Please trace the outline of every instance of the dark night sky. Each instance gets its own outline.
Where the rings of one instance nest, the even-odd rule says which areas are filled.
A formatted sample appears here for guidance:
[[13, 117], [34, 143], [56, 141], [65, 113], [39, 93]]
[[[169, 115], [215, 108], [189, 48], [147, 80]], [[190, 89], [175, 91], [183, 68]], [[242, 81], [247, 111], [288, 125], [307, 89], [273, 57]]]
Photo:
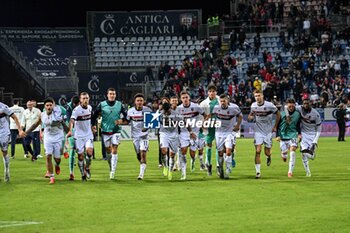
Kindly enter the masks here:
[[187, 9], [202, 9], [203, 23], [209, 15], [217, 12], [220, 16], [224, 13], [229, 13], [230, 0], [210, 1], [206, 4], [204, 1], [176, 0], [138, 0], [132, 1], [128, 0], [124, 1], [116, 0], [69, 0], [6, 0], [0, 2], [0, 27], [82, 27], [86, 26], [86, 11], [125, 11], [148, 10], [164, 10]]

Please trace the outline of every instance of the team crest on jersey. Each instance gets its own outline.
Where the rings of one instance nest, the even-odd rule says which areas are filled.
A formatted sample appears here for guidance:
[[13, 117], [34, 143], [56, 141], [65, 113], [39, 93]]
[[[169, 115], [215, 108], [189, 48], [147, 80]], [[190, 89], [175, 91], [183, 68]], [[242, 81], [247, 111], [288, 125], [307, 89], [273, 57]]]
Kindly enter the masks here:
[[194, 108], [191, 108], [191, 111], [194, 111]]

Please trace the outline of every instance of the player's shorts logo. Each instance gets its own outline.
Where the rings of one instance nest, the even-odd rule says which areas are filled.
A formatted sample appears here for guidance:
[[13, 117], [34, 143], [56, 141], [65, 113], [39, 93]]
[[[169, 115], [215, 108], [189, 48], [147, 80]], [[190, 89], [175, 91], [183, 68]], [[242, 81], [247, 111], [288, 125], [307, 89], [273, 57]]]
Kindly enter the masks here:
[[144, 115], [144, 128], [151, 128], [155, 129], [156, 128], [160, 128], [160, 117], [161, 113], [157, 112], [152, 112], [154, 113], [149, 112], [145, 112]]

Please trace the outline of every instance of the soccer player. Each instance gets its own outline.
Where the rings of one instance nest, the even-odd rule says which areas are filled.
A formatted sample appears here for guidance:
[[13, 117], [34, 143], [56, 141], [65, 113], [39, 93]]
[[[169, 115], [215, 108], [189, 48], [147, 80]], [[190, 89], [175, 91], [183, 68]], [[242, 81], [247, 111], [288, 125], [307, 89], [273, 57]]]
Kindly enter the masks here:
[[[11, 140], [11, 158], [15, 158], [15, 153], [16, 139], [18, 135], [19, 131], [15, 122], [11, 116], [10, 120], [10, 124]], [[19, 100], [17, 99], [18, 100], [14, 100], [14, 105], [11, 107], [10, 108], [14, 113], [16, 115], [17, 119], [22, 119], [23, 115], [24, 109], [23, 107], [19, 106]], [[22, 138], [19, 140], [21, 140], [24, 152], [25, 153], [24, 157], [27, 158], [27, 155], [28, 153], [25, 146]]]
[[[273, 132], [276, 132], [278, 123], [280, 119], [280, 113], [276, 106], [272, 103], [264, 100], [263, 94], [261, 90], [254, 90], [254, 97], [256, 102], [252, 103], [250, 112], [248, 116], [248, 121], [255, 121], [254, 130], [255, 157], [255, 164], [256, 174], [255, 178], [259, 179], [261, 175], [260, 164], [261, 166], [261, 161], [260, 156], [262, 148], [262, 145], [264, 145], [264, 151], [267, 158], [267, 166], [270, 166], [271, 162], [272, 135]], [[273, 125], [273, 114], [277, 115], [276, 116], [275, 122]]]
[[[73, 181], [74, 179], [74, 174], [75, 156], [75, 145], [74, 138], [73, 136], [65, 138], [67, 139], [66, 143], [68, 143], [68, 148], [69, 162], [69, 166], [70, 176], [69, 180]], [[67, 105], [67, 116], [66, 123], [69, 124], [72, 114], [74, 108], [78, 106], [80, 102], [79, 97], [78, 95], [74, 95], [71, 99], [71, 100]]]
[[[217, 96], [217, 88], [214, 84], [209, 84], [207, 90], [208, 88], [208, 97], [204, 100], [201, 102], [200, 107], [204, 110], [205, 114], [209, 115], [213, 112], [214, 106], [219, 104], [219, 96]], [[207, 167], [207, 172], [210, 177], [212, 174], [212, 165], [211, 161], [212, 151], [212, 143], [215, 138], [215, 127], [211, 127], [206, 130], [208, 131], [206, 137], [206, 161], [205, 163]], [[216, 149], [216, 154], [217, 164], [218, 166], [218, 152]]]
[[153, 111], [148, 107], [144, 106], [144, 95], [141, 93], [137, 93], [134, 97], [134, 104], [136, 105], [128, 110], [126, 120], [119, 119], [116, 124], [127, 124], [131, 121], [131, 132], [133, 140], [133, 143], [137, 158], [140, 164], [140, 172], [137, 180], [143, 180], [147, 162], [146, 159], [146, 155], [148, 150], [149, 144], [148, 133], [148, 129], [143, 128], [144, 124], [144, 113]]
[[[66, 136], [68, 138], [73, 135], [75, 142], [75, 147], [78, 154], [78, 164], [82, 177], [82, 181], [87, 181], [91, 176], [90, 167], [93, 154], [93, 130], [91, 126], [92, 107], [89, 104], [89, 94], [85, 92], [81, 92], [79, 98], [80, 102], [79, 106], [75, 107], [70, 118], [69, 131]], [[86, 152], [85, 160], [87, 161], [85, 165], [84, 158], [84, 154]], [[73, 127], [74, 129], [74, 135], [73, 132]]]
[[[225, 178], [228, 179], [231, 172], [232, 160], [231, 155], [235, 147], [236, 141], [236, 134], [239, 130], [243, 117], [242, 113], [239, 107], [235, 104], [229, 102], [229, 98], [225, 93], [220, 96], [220, 105], [216, 105], [213, 110], [213, 116], [215, 116], [216, 120], [221, 122], [221, 127], [216, 128], [215, 134], [216, 146], [218, 151], [219, 157], [219, 173], [221, 179]], [[223, 164], [225, 159], [226, 165], [226, 173], [224, 174]]]
[[[38, 160], [37, 159], [40, 153], [40, 125], [24, 138], [24, 143], [27, 150], [32, 156], [32, 161]], [[38, 108], [34, 107], [34, 102], [32, 101], [28, 101], [27, 104], [27, 108], [23, 113], [22, 121], [21, 123], [22, 127], [25, 127], [25, 130], [28, 130], [30, 126], [34, 124], [41, 116], [41, 112]], [[31, 141], [33, 144], [33, 150], [31, 147]]]
[[[170, 98], [170, 102], [171, 108], [172, 110], [177, 111], [178, 103], [179, 101], [177, 96], [171, 96]], [[175, 164], [173, 170], [174, 171], [175, 171], [180, 168], [179, 161], [180, 161], [179, 158], [179, 152], [180, 148], [178, 148], [177, 152], [175, 154]], [[177, 144], [180, 145], [180, 144], [181, 143]]]
[[[159, 133], [160, 141], [159, 143], [160, 145], [162, 156], [163, 172], [163, 176], [168, 176], [168, 180], [172, 180], [173, 170], [175, 162], [175, 153], [177, 152], [179, 140], [178, 127], [175, 123], [182, 120], [176, 111], [172, 110], [170, 103], [164, 102], [162, 105], [162, 109], [160, 112], [160, 121], [161, 121]], [[167, 161], [167, 155], [169, 149], [169, 167]], [[182, 180], [187, 177], [181, 177]]]
[[19, 121], [17, 117], [14, 113], [8, 106], [1, 102], [0, 103], [0, 148], [2, 152], [4, 165], [5, 183], [10, 181], [10, 158], [7, 153], [8, 151], [8, 146], [10, 142], [10, 129], [8, 117], [10, 117], [14, 120], [19, 132], [19, 137], [24, 137], [25, 135], [22, 129]]
[[116, 90], [113, 88], [108, 88], [107, 93], [107, 100], [103, 101], [99, 103], [94, 112], [92, 120], [95, 129], [96, 129], [97, 121], [98, 116], [101, 115], [102, 119], [101, 123], [102, 139], [104, 142], [106, 150], [106, 153], [110, 167], [110, 178], [111, 180], [115, 179], [115, 174], [117, 166], [118, 160], [118, 147], [120, 143], [120, 137], [121, 127], [117, 124], [117, 120], [121, 120], [121, 114], [125, 119], [126, 115], [126, 112], [121, 102], [116, 100]]
[[[191, 126], [181, 127], [180, 130], [181, 130], [179, 135], [180, 143], [180, 148], [179, 154], [180, 166], [183, 180], [186, 179], [186, 169], [187, 165], [186, 160], [186, 155], [189, 147], [190, 147], [191, 165], [191, 172], [195, 171], [195, 158], [197, 146], [199, 143], [198, 137], [200, 129], [194, 125], [195, 126], [189, 127]], [[181, 91], [180, 96], [182, 103], [177, 109], [178, 114], [183, 118], [185, 122], [194, 122], [195, 125], [199, 119], [199, 115], [204, 115], [204, 118], [206, 118], [206, 115], [203, 109], [197, 104], [190, 101], [190, 94], [186, 91]]]
[[45, 111], [41, 112], [41, 116], [26, 132], [26, 134], [30, 134], [35, 128], [41, 124], [43, 124], [44, 132], [44, 140], [43, 138], [45, 152], [47, 159], [46, 164], [50, 179], [50, 184], [54, 184], [55, 180], [53, 170], [52, 157], [54, 157], [55, 167], [55, 172], [58, 176], [60, 173], [60, 166], [62, 151], [62, 142], [64, 139], [64, 129], [67, 133], [68, 128], [62, 116], [61, 108], [55, 105], [55, 101], [50, 97], [44, 100], [44, 105]]
[[[281, 112], [281, 118], [279, 122], [278, 127], [276, 134], [277, 138], [275, 139], [280, 142], [280, 147], [282, 160], [286, 163], [288, 156], [288, 150], [289, 152], [289, 164], [288, 177], [292, 178], [295, 164], [296, 156], [296, 150], [298, 147], [298, 137], [300, 134], [300, 123], [301, 117], [300, 113], [296, 109], [296, 105], [295, 100], [290, 98], [286, 102], [285, 110]], [[289, 116], [289, 118], [286, 117]]]
[[317, 144], [321, 133], [321, 118], [319, 113], [315, 109], [311, 107], [310, 99], [304, 98], [302, 102], [302, 106], [298, 106], [297, 109], [301, 115], [301, 135], [300, 150], [302, 154], [302, 159], [304, 168], [306, 172], [306, 177], [311, 177], [311, 173], [309, 165], [309, 159], [315, 160]]

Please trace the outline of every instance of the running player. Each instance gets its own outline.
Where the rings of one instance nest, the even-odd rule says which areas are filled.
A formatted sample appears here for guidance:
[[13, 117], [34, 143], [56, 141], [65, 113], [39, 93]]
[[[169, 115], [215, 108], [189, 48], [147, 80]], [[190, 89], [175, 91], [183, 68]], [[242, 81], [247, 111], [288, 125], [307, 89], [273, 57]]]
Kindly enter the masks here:
[[[75, 147], [78, 154], [78, 164], [82, 177], [82, 181], [85, 181], [91, 177], [90, 167], [93, 154], [93, 131], [91, 125], [92, 108], [89, 104], [89, 94], [85, 92], [81, 92], [79, 97], [80, 101], [80, 105], [74, 108], [70, 121], [69, 127], [69, 131], [66, 136], [68, 138], [73, 135], [75, 142]], [[84, 153], [86, 152], [85, 160], [86, 164], [85, 165], [84, 158]], [[74, 129], [74, 136], [73, 133], [73, 127]]]
[[148, 129], [143, 128], [144, 124], [144, 113], [153, 111], [148, 107], [144, 106], [144, 95], [141, 93], [137, 93], [134, 97], [134, 104], [136, 105], [128, 110], [126, 120], [119, 119], [116, 124], [127, 124], [131, 121], [131, 132], [133, 140], [133, 143], [137, 158], [140, 164], [140, 170], [138, 180], [143, 180], [147, 162], [146, 157], [149, 145], [148, 133]]
[[11, 117], [14, 121], [17, 127], [19, 132], [19, 136], [23, 138], [25, 135], [21, 127], [19, 120], [12, 110], [6, 105], [4, 103], [0, 102], [0, 148], [2, 152], [4, 165], [5, 183], [10, 181], [10, 158], [8, 154], [8, 148], [10, 141], [10, 129], [8, 117]]
[[[288, 177], [292, 178], [295, 164], [296, 156], [296, 152], [295, 152], [298, 147], [298, 135], [300, 135], [300, 121], [301, 117], [299, 112], [296, 110], [295, 106], [296, 104], [294, 99], [288, 99], [286, 102], [286, 106], [283, 112], [281, 112], [281, 119], [279, 123], [278, 128], [276, 135], [277, 136], [276, 140], [280, 142], [280, 147], [282, 160], [286, 163], [288, 156], [288, 150], [289, 152], [289, 164]], [[288, 114], [289, 120], [287, 117]]]
[[[201, 102], [200, 107], [204, 110], [205, 114], [209, 115], [213, 112], [214, 106], [219, 104], [219, 96], [217, 96], [217, 88], [214, 84], [209, 84], [207, 90], [208, 88], [208, 97], [204, 100]], [[206, 161], [205, 163], [207, 168], [207, 172], [210, 177], [212, 174], [212, 162], [211, 158], [212, 154], [212, 143], [215, 138], [215, 127], [211, 127], [207, 129], [206, 142]], [[218, 166], [218, 152], [216, 149], [216, 154], [217, 164]]]
[[[70, 176], [69, 180], [73, 181], [74, 179], [74, 175], [75, 157], [75, 148], [74, 137], [72, 136], [65, 139], [68, 141], [66, 141], [68, 149], [69, 162], [69, 166]], [[78, 95], [74, 95], [71, 99], [71, 100], [67, 105], [67, 116], [66, 123], [69, 124], [71, 116], [72, 116], [73, 109], [79, 105], [79, 97]]]
[[[236, 133], [239, 132], [240, 127], [243, 117], [240, 108], [235, 104], [229, 102], [229, 98], [225, 93], [220, 96], [220, 105], [216, 105], [213, 110], [213, 116], [215, 116], [216, 120], [221, 122], [221, 127], [216, 128], [215, 134], [216, 146], [218, 151], [219, 157], [219, 174], [221, 179], [225, 178], [228, 179], [231, 172], [232, 160], [231, 155], [235, 147], [236, 141]], [[223, 164], [225, 159], [226, 165], [226, 173], [224, 174]]]
[[44, 140], [43, 138], [45, 152], [47, 159], [46, 165], [47, 169], [50, 179], [50, 184], [54, 184], [55, 180], [53, 170], [52, 157], [54, 157], [55, 167], [55, 172], [58, 176], [60, 173], [60, 166], [62, 151], [62, 142], [64, 138], [64, 128], [67, 133], [68, 128], [62, 116], [61, 108], [59, 106], [55, 106], [55, 101], [50, 97], [44, 100], [44, 105], [45, 111], [41, 112], [41, 116], [26, 132], [26, 134], [29, 134], [42, 123], [44, 130]]
[[186, 121], [195, 123], [193, 127], [181, 127], [179, 136], [180, 142], [180, 148], [179, 154], [180, 166], [182, 174], [182, 178], [186, 180], [186, 166], [187, 168], [186, 159], [186, 155], [189, 147], [190, 147], [191, 165], [191, 172], [195, 171], [195, 158], [197, 146], [199, 143], [198, 137], [200, 128], [196, 127], [196, 123], [199, 119], [199, 115], [203, 115], [205, 119], [206, 117], [204, 110], [197, 104], [190, 101], [190, 94], [186, 91], [181, 91], [180, 96], [182, 103], [177, 109], [178, 114]]
[[[175, 164], [175, 153], [177, 152], [178, 148], [179, 136], [178, 131], [178, 127], [175, 123], [181, 120], [181, 119], [178, 115], [177, 111], [172, 110], [170, 103], [164, 101], [162, 105], [162, 109], [160, 112], [160, 128], [159, 132], [160, 142], [159, 142], [161, 150], [162, 156], [163, 172], [163, 176], [168, 176], [168, 180], [172, 180], [174, 164]], [[167, 157], [168, 149], [169, 151], [169, 165], [168, 167]], [[181, 179], [185, 179], [187, 177], [181, 177]]]
[[[267, 166], [270, 166], [271, 162], [272, 135], [273, 132], [276, 132], [277, 126], [280, 119], [280, 113], [277, 108], [273, 103], [264, 100], [263, 94], [261, 90], [254, 90], [254, 97], [256, 102], [252, 103], [250, 112], [248, 116], [248, 121], [255, 121], [254, 130], [255, 157], [256, 179], [260, 178], [261, 174], [260, 168], [261, 162], [260, 156], [263, 143], [264, 145], [264, 151], [267, 158]], [[273, 124], [273, 114], [276, 114], [276, 117], [274, 125]]]
[[306, 172], [306, 176], [309, 177], [311, 176], [311, 173], [309, 165], [309, 159], [314, 160], [316, 153], [317, 144], [321, 133], [321, 118], [319, 113], [315, 109], [311, 107], [310, 99], [304, 98], [302, 102], [302, 106], [298, 106], [297, 109], [301, 115], [301, 135], [300, 150], [302, 154], [302, 159], [304, 168]]
[[111, 180], [115, 179], [115, 174], [117, 166], [118, 160], [118, 146], [120, 143], [120, 137], [121, 127], [117, 124], [117, 120], [121, 119], [121, 114], [125, 119], [126, 115], [126, 112], [121, 102], [116, 100], [116, 92], [114, 88], [108, 88], [107, 93], [107, 100], [101, 102], [97, 107], [93, 115], [92, 121], [95, 129], [96, 129], [97, 121], [98, 116], [101, 115], [102, 119], [101, 123], [102, 133], [102, 138], [104, 142], [106, 150], [106, 153], [110, 167], [110, 178]]

